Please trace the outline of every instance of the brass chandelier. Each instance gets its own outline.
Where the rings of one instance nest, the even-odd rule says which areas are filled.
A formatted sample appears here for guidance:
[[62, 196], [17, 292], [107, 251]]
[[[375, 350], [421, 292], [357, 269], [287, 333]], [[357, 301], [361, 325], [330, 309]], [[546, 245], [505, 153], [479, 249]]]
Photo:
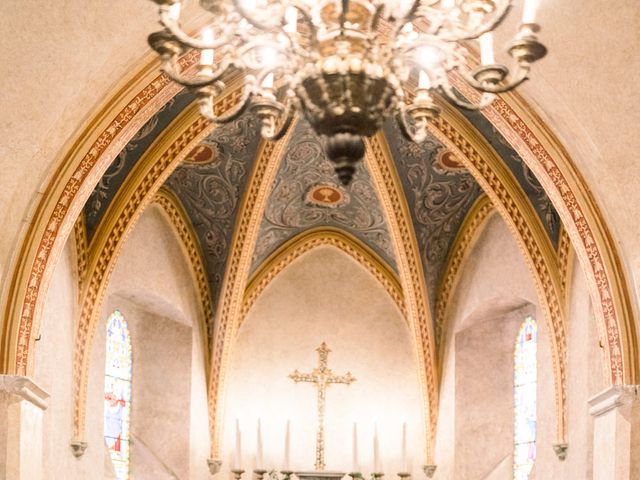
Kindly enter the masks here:
[[[350, 183], [357, 161], [364, 156], [364, 137], [373, 135], [388, 117], [395, 116], [404, 135], [418, 144], [427, 137], [428, 122], [438, 115], [434, 93], [464, 108], [479, 109], [489, 105], [497, 94], [511, 90], [527, 79], [532, 63], [546, 55], [546, 49], [537, 39], [538, 26], [535, 22], [537, 0], [525, 0], [523, 20], [507, 50], [514, 64], [511, 69], [494, 61], [492, 31], [506, 18], [514, 0], [381, 0], [199, 0], [200, 7], [212, 14], [213, 22], [196, 38], [185, 33], [180, 26], [181, 0], [153, 0], [158, 6], [162, 30], [149, 35], [149, 44], [160, 56], [163, 71], [174, 81], [196, 92], [201, 114], [213, 122], [222, 123], [234, 120], [248, 107], [261, 120], [261, 137], [271, 140], [282, 138], [297, 111], [302, 113], [319, 135], [326, 137], [326, 152], [343, 184]], [[220, 116], [214, 113], [214, 104], [225, 86], [224, 81], [234, 71], [244, 73], [243, 93], [240, 101], [228, 112]], [[189, 76], [180, 71], [178, 60], [190, 48], [201, 51], [198, 72]], [[469, 53], [464, 43], [475, 39], [480, 43], [481, 65], [471, 71], [467, 69]], [[478, 93], [478, 100], [473, 104], [451, 84], [451, 75], [455, 70], [456, 76]]]

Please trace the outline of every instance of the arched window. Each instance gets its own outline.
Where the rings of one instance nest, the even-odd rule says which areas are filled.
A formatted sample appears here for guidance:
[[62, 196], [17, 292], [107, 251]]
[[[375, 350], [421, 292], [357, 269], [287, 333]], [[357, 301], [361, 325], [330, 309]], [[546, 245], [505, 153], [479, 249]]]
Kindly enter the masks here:
[[130, 422], [131, 400], [132, 361], [130, 336], [127, 323], [120, 311], [116, 310], [107, 320], [106, 355], [105, 370], [104, 423], [104, 435], [116, 475], [117, 480], [128, 480], [130, 468]]
[[536, 456], [536, 423], [537, 351], [537, 326], [534, 318], [528, 317], [522, 324], [516, 339], [514, 355], [514, 480], [527, 480], [533, 466]]

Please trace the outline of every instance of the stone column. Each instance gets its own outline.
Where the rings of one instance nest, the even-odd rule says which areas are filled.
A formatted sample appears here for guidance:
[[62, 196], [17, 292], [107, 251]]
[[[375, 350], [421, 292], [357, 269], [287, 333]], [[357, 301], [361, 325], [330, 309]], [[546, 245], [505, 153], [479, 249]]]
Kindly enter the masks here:
[[47, 405], [48, 394], [27, 377], [8, 375], [0, 375], [0, 478], [16, 480], [44, 480], [43, 463], [43, 415]]
[[640, 386], [613, 386], [596, 395], [589, 400], [590, 413], [594, 418], [593, 441], [593, 480], [628, 480], [640, 478], [640, 468], [638, 447], [640, 447], [640, 405], [639, 398]]

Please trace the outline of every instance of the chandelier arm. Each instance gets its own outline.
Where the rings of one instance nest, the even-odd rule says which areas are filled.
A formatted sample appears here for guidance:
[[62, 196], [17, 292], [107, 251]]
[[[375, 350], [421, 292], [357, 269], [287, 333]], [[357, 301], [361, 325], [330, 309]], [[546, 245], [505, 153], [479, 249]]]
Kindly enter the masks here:
[[[522, 65], [518, 65], [516, 72], [506, 83], [493, 84], [479, 81], [476, 79], [476, 75], [470, 74], [467, 72], [459, 72], [463, 79], [474, 88], [479, 91], [493, 94], [504, 93], [514, 89], [527, 80], [530, 70], [530, 64], [524, 64]], [[475, 71], [483, 71], [482, 67]]]
[[238, 40], [243, 40], [243, 36], [236, 32], [229, 35], [224, 35], [218, 40], [210, 42], [206, 42], [191, 36], [184, 32], [180, 27], [177, 21], [173, 20], [168, 14], [168, 10], [163, 8], [164, 5], [160, 7], [160, 22], [163, 27], [165, 27], [178, 42], [185, 46], [201, 50], [210, 49], [217, 49], [223, 46], [238, 43], [229, 41], [229, 36], [234, 37]]
[[399, 108], [396, 116], [396, 120], [401, 132], [405, 137], [408, 140], [418, 144], [422, 143], [427, 138], [427, 126], [425, 122], [421, 122], [419, 127], [411, 126], [408, 120], [405, 107], [407, 106], [403, 104]]
[[284, 115], [284, 120], [279, 129], [272, 134], [265, 134], [263, 130], [265, 129], [261, 130], [261, 134], [264, 139], [272, 141], [276, 141], [282, 138], [285, 134], [289, 128], [293, 120], [294, 116], [295, 108], [290, 100], [286, 105], [286, 109]]
[[[298, 0], [291, 1], [291, 6], [297, 9], [300, 14], [302, 14], [305, 26], [309, 29], [309, 33], [308, 37], [311, 43], [311, 50], [317, 50], [318, 46], [317, 28], [313, 22], [311, 14], [306, 6]], [[291, 45], [295, 50], [297, 54], [304, 58], [309, 58], [311, 55], [306, 50], [302, 49], [292, 36], [291, 33], [282, 28], [282, 32], [286, 35]]]
[[208, 87], [213, 85], [220, 80], [230, 67], [234, 66], [234, 63], [226, 61], [222, 62], [222, 66], [209, 75], [205, 76], [186, 77], [177, 71], [177, 56], [167, 60], [163, 60], [160, 68], [162, 72], [169, 76], [175, 82], [185, 87], [192, 88], [199, 88]]
[[240, 0], [232, 0], [232, 4], [239, 14], [248, 22], [256, 28], [263, 31], [268, 33], [272, 33], [276, 30], [280, 30], [278, 23], [272, 24], [265, 23], [257, 19], [244, 8]]
[[251, 99], [255, 91], [255, 78], [251, 76], [246, 76], [247, 83], [244, 84], [242, 95], [239, 101], [230, 111], [223, 115], [216, 115], [214, 112], [214, 92], [206, 88], [199, 90], [197, 94], [200, 114], [209, 120], [215, 123], [221, 124], [230, 122], [238, 118], [246, 110], [247, 106], [251, 103]]
[[512, 7], [512, 2], [510, 1], [503, 6], [501, 11], [496, 14], [493, 19], [488, 22], [481, 25], [472, 31], [462, 34], [455, 34], [450, 32], [437, 35], [440, 39], [449, 42], [457, 42], [465, 40], [471, 40], [476, 39], [485, 33], [494, 30], [502, 24]]
[[496, 99], [496, 95], [492, 93], [483, 92], [479, 102], [475, 104], [468, 101], [455, 91], [451, 85], [447, 82], [440, 85], [440, 88], [448, 99], [457, 105], [468, 110], [476, 111], [487, 107]]

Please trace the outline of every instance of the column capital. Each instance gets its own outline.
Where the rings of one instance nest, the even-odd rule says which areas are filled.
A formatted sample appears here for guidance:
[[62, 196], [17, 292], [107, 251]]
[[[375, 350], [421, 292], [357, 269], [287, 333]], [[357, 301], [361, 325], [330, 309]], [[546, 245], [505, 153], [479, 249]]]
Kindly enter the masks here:
[[50, 395], [36, 384], [33, 380], [28, 377], [15, 375], [0, 375], [0, 393], [7, 393], [28, 401], [44, 411], [48, 406], [48, 399]]
[[636, 385], [614, 385], [591, 397], [588, 401], [590, 414], [595, 417], [602, 415], [618, 407], [629, 404], [640, 397], [640, 386]]

